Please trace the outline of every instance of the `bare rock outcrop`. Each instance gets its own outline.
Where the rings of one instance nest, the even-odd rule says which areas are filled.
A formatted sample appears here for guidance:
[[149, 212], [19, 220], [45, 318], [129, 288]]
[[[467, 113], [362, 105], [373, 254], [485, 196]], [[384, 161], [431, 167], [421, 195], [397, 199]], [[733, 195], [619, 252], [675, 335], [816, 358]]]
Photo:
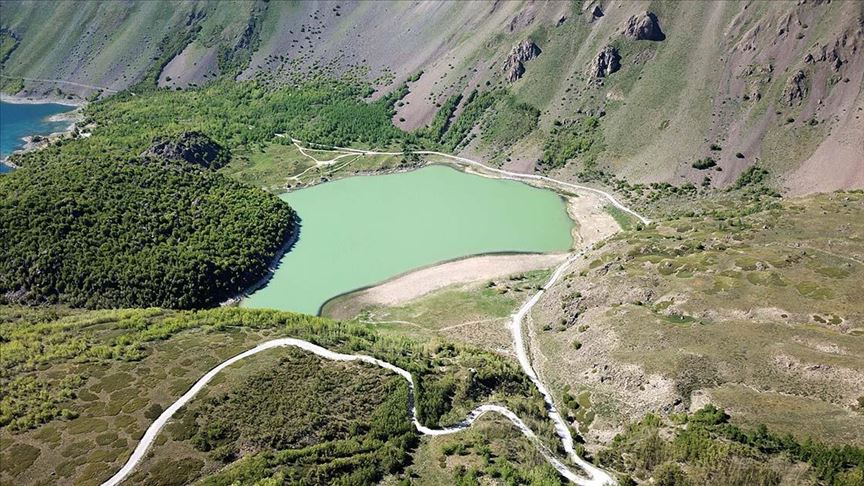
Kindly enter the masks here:
[[543, 52], [533, 41], [527, 39], [515, 45], [514, 45], [503, 66], [503, 70], [506, 78], [509, 82], [514, 82], [522, 77], [525, 71], [524, 62], [535, 58]]
[[210, 169], [217, 169], [227, 164], [230, 158], [226, 150], [220, 145], [202, 133], [195, 131], [187, 131], [176, 136], [156, 138], [146, 151], [142, 153], [141, 157], [158, 159], [177, 162], [183, 162], [196, 165]]
[[851, 32], [847, 30], [832, 43], [819, 45], [805, 56], [804, 61], [806, 64], [827, 63], [834, 73], [839, 73], [844, 64], [848, 64], [850, 59], [854, 59], [858, 54], [860, 45], [864, 42], [864, 31]]
[[808, 93], [807, 79], [805, 74], [802, 70], [798, 70], [789, 80], [783, 92], [783, 101], [790, 106], [800, 104], [806, 97]]
[[665, 36], [660, 27], [658, 19], [654, 13], [646, 12], [642, 14], [631, 16], [624, 29], [623, 35], [634, 40], [640, 40], [661, 41], [665, 40]]
[[608, 44], [602, 49], [594, 59], [589, 69], [589, 76], [592, 82], [598, 82], [609, 75], [619, 70], [621, 66], [620, 63], [621, 58], [618, 49]]

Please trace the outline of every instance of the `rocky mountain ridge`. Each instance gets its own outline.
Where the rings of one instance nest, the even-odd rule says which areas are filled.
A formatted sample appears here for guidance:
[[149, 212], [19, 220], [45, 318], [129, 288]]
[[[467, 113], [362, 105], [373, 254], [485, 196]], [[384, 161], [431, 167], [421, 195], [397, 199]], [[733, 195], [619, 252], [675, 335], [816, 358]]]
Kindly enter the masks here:
[[[793, 194], [863, 186], [864, 80], [864, 4], [856, 1], [742, 2], [603, 1], [421, 2], [208, 2], [131, 2], [132, 9], [104, 2], [55, 2], [47, 5], [13, 0], [3, 1], [0, 30], [10, 34], [0, 84], [25, 96], [59, 92], [83, 98], [100, 94], [93, 86], [122, 90], [150, 78], [169, 89], [195, 88], [225, 75], [275, 86], [300, 82], [311, 72], [333, 76], [360, 71], [377, 87], [375, 99], [422, 71], [396, 109], [394, 124], [409, 131], [428, 125], [448, 98], [462, 94], [457, 116], [473, 92], [504, 88], [512, 100], [494, 105], [480, 118], [483, 126], [500, 126], [505, 119], [524, 127], [515, 138], [497, 132], [474, 138], [461, 151], [519, 171], [535, 171], [542, 152], [557, 125], [590, 113], [602, 113], [603, 150], [589, 160], [576, 156], [554, 176], [570, 179], [590, 165], [632, 181], [728, 187], [745, 170], [756, 163], [770, 171], [776, 188]], [[706, 172], [692, 168], [694, 161], [710, 156], [718, 165]], [[521, 104], [540, 111], [537, 121], [516, 119], [531, 111], [512, 111]], [[46, 24], [66, 26], [54, 33], [38, 28]]]

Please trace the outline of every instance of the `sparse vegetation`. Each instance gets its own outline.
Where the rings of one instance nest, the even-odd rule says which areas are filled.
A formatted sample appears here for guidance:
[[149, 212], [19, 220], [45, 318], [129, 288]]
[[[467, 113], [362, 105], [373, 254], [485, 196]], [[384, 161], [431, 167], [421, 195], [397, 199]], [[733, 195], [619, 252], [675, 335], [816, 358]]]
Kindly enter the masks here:
[[800, 442], [791, 436], [771, 433], [764, 425], [751, 429], [744, 429], [729, 423], [729, 416], [721, 409], [708, 405], [691, 415], [681, 415], [672, 418], [683, 423], [684, 427], [677, 427], [653, 415], [648, 415], [639, 422], [628, 427], [626, 432], [615, 437], [610, 448], [600, 452], [597, 457], [601, 463], [641, 480], [653, 479], [654, 484], [746, 484], [779, 485], [789, 469], [797, 463], [806, 463], [810, 467], [799, 471], [793, 481], [799, 484], [814, 483], [840, 486], [859, 484], [864, 477], [864, 449], [850, 446], [836, 447], [810, 441]]
[[748, 168], [740, 174], [732, 188], [735, 189], [740, 189], [745, 187], [758, 185], [764, 182], [770, 173], [765, 169], [755, 165]]
[[456, 120], [452, 122], [449, 128], [439, 140], [444, 148], [452, 151], [457, 149], [465, 140], [471, 130], [481, 119], [486, 112], [496, 101], [500, 96], [500, 91], [488, 91], [478, 94], [477, 90], [473, 90], [465, 101], [461, 115]]
[[[696, 198], [680, 197], [663, 200], [664, 214], [655, 214], [653, 223], [640, 230], [620, 233], [589, 254], [583, 264], [574, 267], [565, 287], [558, 287], [532, 316], [541, 346], [549, 364], [542, 371], [551, 382], [591, 387], [606, 395], [607, 406], [595, 409], [606, 420], [620, 418], [619, 404], [641, 395], [642, 389], [624, 383], [637, 377], [626, 372], [629, 366], [640, 366], [640, 373], [662, 375], [671, 387], [662, 395], [680, 411], [697, 398], [709, 397], [719, 406], [734, 408], [734, 423], [745, 427], [763, 423], [778, 433], [793, 433], [796, 439], [860, 446], [864, 424], [855, 404], [860, 395], [854, 381], [860, 374], [864, 345], [858, 338], [861, 325], [850, 318], [860, 312], [857, 297], [863, 290], [856, 278], [864, 269], [853, 257], [863, 249], [855, 236], [862, 230], [864, 194], [858, 191], [783, 200], [753, 185], [734, 191], [710, 192]], [[591, 313], [590, 328], [584, 335], [573, 328], [565, 333], [539, 332], [542, 324], [569, 319], [586, 304]], [[599, 362], [596, 374], [587, 375], [570, 370], [588, 368]], [[576, 338], [585, 348], [575, 353], [569, 345]], [[597, 338], [614, 331], [614, 345]], [[566, 359], [570, 366], [555, 366]], [[605, 359], [611, 372], [602, 367]]]
[[461, 93], [448, 98], [436, 113], [434, 118], [430, 125], [422, 130], [422, 134], [435, 141], [441, 141], [450, 126], [453, 115], [462, 99]]
[[602, 136], [599, 119], [595, 117], [586, 117], [579, 120], [566, 122], [553, 128], [544, 145], [543, 156], [539, 163], [541, 167], [548, 170], [561, 167], [574, 158], [580, 157], [583, 164], [583, 169], [588, 170], [593, 169], [595, 155], [602, 150]]
[[540, 111], [535, 107], [527, 103], [521, 102], [512, 94], [502, 93], [495, 94], [495, 100], [484, 121], [482, 140], [494, 150], [501, 150], [511, 146], [533, 131], [537, 127]]

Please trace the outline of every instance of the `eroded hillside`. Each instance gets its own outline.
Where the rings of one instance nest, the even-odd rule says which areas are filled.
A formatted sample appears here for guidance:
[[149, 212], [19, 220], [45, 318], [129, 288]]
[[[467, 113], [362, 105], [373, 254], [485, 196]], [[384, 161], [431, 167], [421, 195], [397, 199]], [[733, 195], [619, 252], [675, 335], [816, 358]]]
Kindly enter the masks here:
[[862, 241], [864, 200], [860, 191], [780, 200], [759, 195], [744, 203], [739, 197], [718, 196], [709, 202], [683, 205], [662, 221], [641, 230], [621, 233], [593, 252], [543, 299], [532, 317], [542, 371], [564, 396], [582, 397], [573, 411], [583, 433], [605, 443], [626, 419], [659, 410], [668, 413], [694, 410], [709, 402], [727, 408], [740, 422], [768, 424], [772, 429], [834, 442], [857, 442], [864, 436], [864, 379], [860, 296], [864, 294], [860, 276], [864, 266]]
[[[407, 94], [399, 101], [393, 122], [409, 132], [433, 123], [453, 124], [467, 110], [473, 131], [453, 149], [523, 171], [549, 172], [566, 179], [602, 170], [637, 182], [694, 182], [726, 187], [745, 169], [757, 163], [777, 174], [776, 187], [795, 194], [864, 186], [864, 147], [861, 143], [864, 71], [864, 6], [857, 1], [745, 2], [591, 1], [581, 2], [206, 2], [84, 3], [3, 2], [3, 83], [6, 90], [35, 95], [56, 90], [81, 96], [97, 94], [96, 86], [119, 90], [143, 81], [172, 89], [191, 89], [223, 76], [258, 80], [271, 85], [302, 82], [319, 75], [361, 74], [377, 86], [376, 98], [407, 81]], [[60, 31], [39, 29], [45, 23], [66, 26]]]

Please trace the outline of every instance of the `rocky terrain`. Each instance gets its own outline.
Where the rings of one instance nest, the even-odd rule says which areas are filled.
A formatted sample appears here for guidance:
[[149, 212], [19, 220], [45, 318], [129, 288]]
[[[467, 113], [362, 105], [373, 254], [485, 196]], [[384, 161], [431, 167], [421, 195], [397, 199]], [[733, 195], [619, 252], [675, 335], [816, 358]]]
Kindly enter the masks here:
[[859, 191], [789, 199], [777, 204], [747, 203], [734, 199], [688, 204], [645, 230], [621, 233], [590, 253], [542, 300], [533, 315], [534, 340], [544, 350], [540, 373], [572, 395], [586, 397], [581, 407], [593, 410], [590, 418], [576, 408], [571, 414], [589, 440], [606, 444], [628, 421], [650, 412], [668, 414], [697, 410], [709, 402], [730, 410], [740, 423], [765, 423], [774, 430], [835, 442], [859, 443], [864, 435], [864, 386], [862, 316], [857, 297], [863, 288], [856, 276], [862, 271], [861, 220], [864, 198]]
[[224, 166], [229, 161], [229, 155], [226, 150], [217, 143], [202, 133], [189, 130], [174, 137], [158, 137], [149, 148], [140, 155], [144, 157], [152, 157], [164, 159], [171, 161], [181, 161], [211, 169], [218, 169]]
[[[302, 82], [309, 73], [360, 75], [377, 85], [377, 97], [410, 78], [409, 92], [398, 105], [394, 123], [411, 131], [430, 123], [438, 109], [451, 95], [463, 94], [455, 113], [461, 112], [471, 90], [506, 88], [516, 101], [540, 110], [538, 123], [514, 120], [512, 111], [499, 104], [486, 111], [480, 123], [491, 126], [517, 122], [527, 127], [513, 135], [478, 137], [462, 151], [529, 172], [554, 126], [585, 113], [604, 113], [601, 127], [605, 148], [596, 156], [597, 168], [636, 182], [707, 183], [722, 187], [731, 183], [743, 170], [757, 163], [772, 172], [777, 188], [794, 194], [864, 186], [864, 148], [861, 144], [864, 72], [864, 4], [855, 1], [635, 2], [586, 0], [582, 2], [301, 2], [180, 2], [139, 2], [131, 10], [114, 3], [5, 1], [2, 20], [4, 89], [32, 95], [59, 93], [82, 97], [98, 96], [101, 88], [120, 90], [150, 78], [173, 90], [199, 86], [223, 75], [275, 84]], [[586, 161], [576, 157], [556, 175], [567, 178], [581, 171]], [[710, 155], [718, 164], [706, 173], [692, 167], [694, 161]], [[61, 32], [39, 30], [46, 23], [66, 26]]]

